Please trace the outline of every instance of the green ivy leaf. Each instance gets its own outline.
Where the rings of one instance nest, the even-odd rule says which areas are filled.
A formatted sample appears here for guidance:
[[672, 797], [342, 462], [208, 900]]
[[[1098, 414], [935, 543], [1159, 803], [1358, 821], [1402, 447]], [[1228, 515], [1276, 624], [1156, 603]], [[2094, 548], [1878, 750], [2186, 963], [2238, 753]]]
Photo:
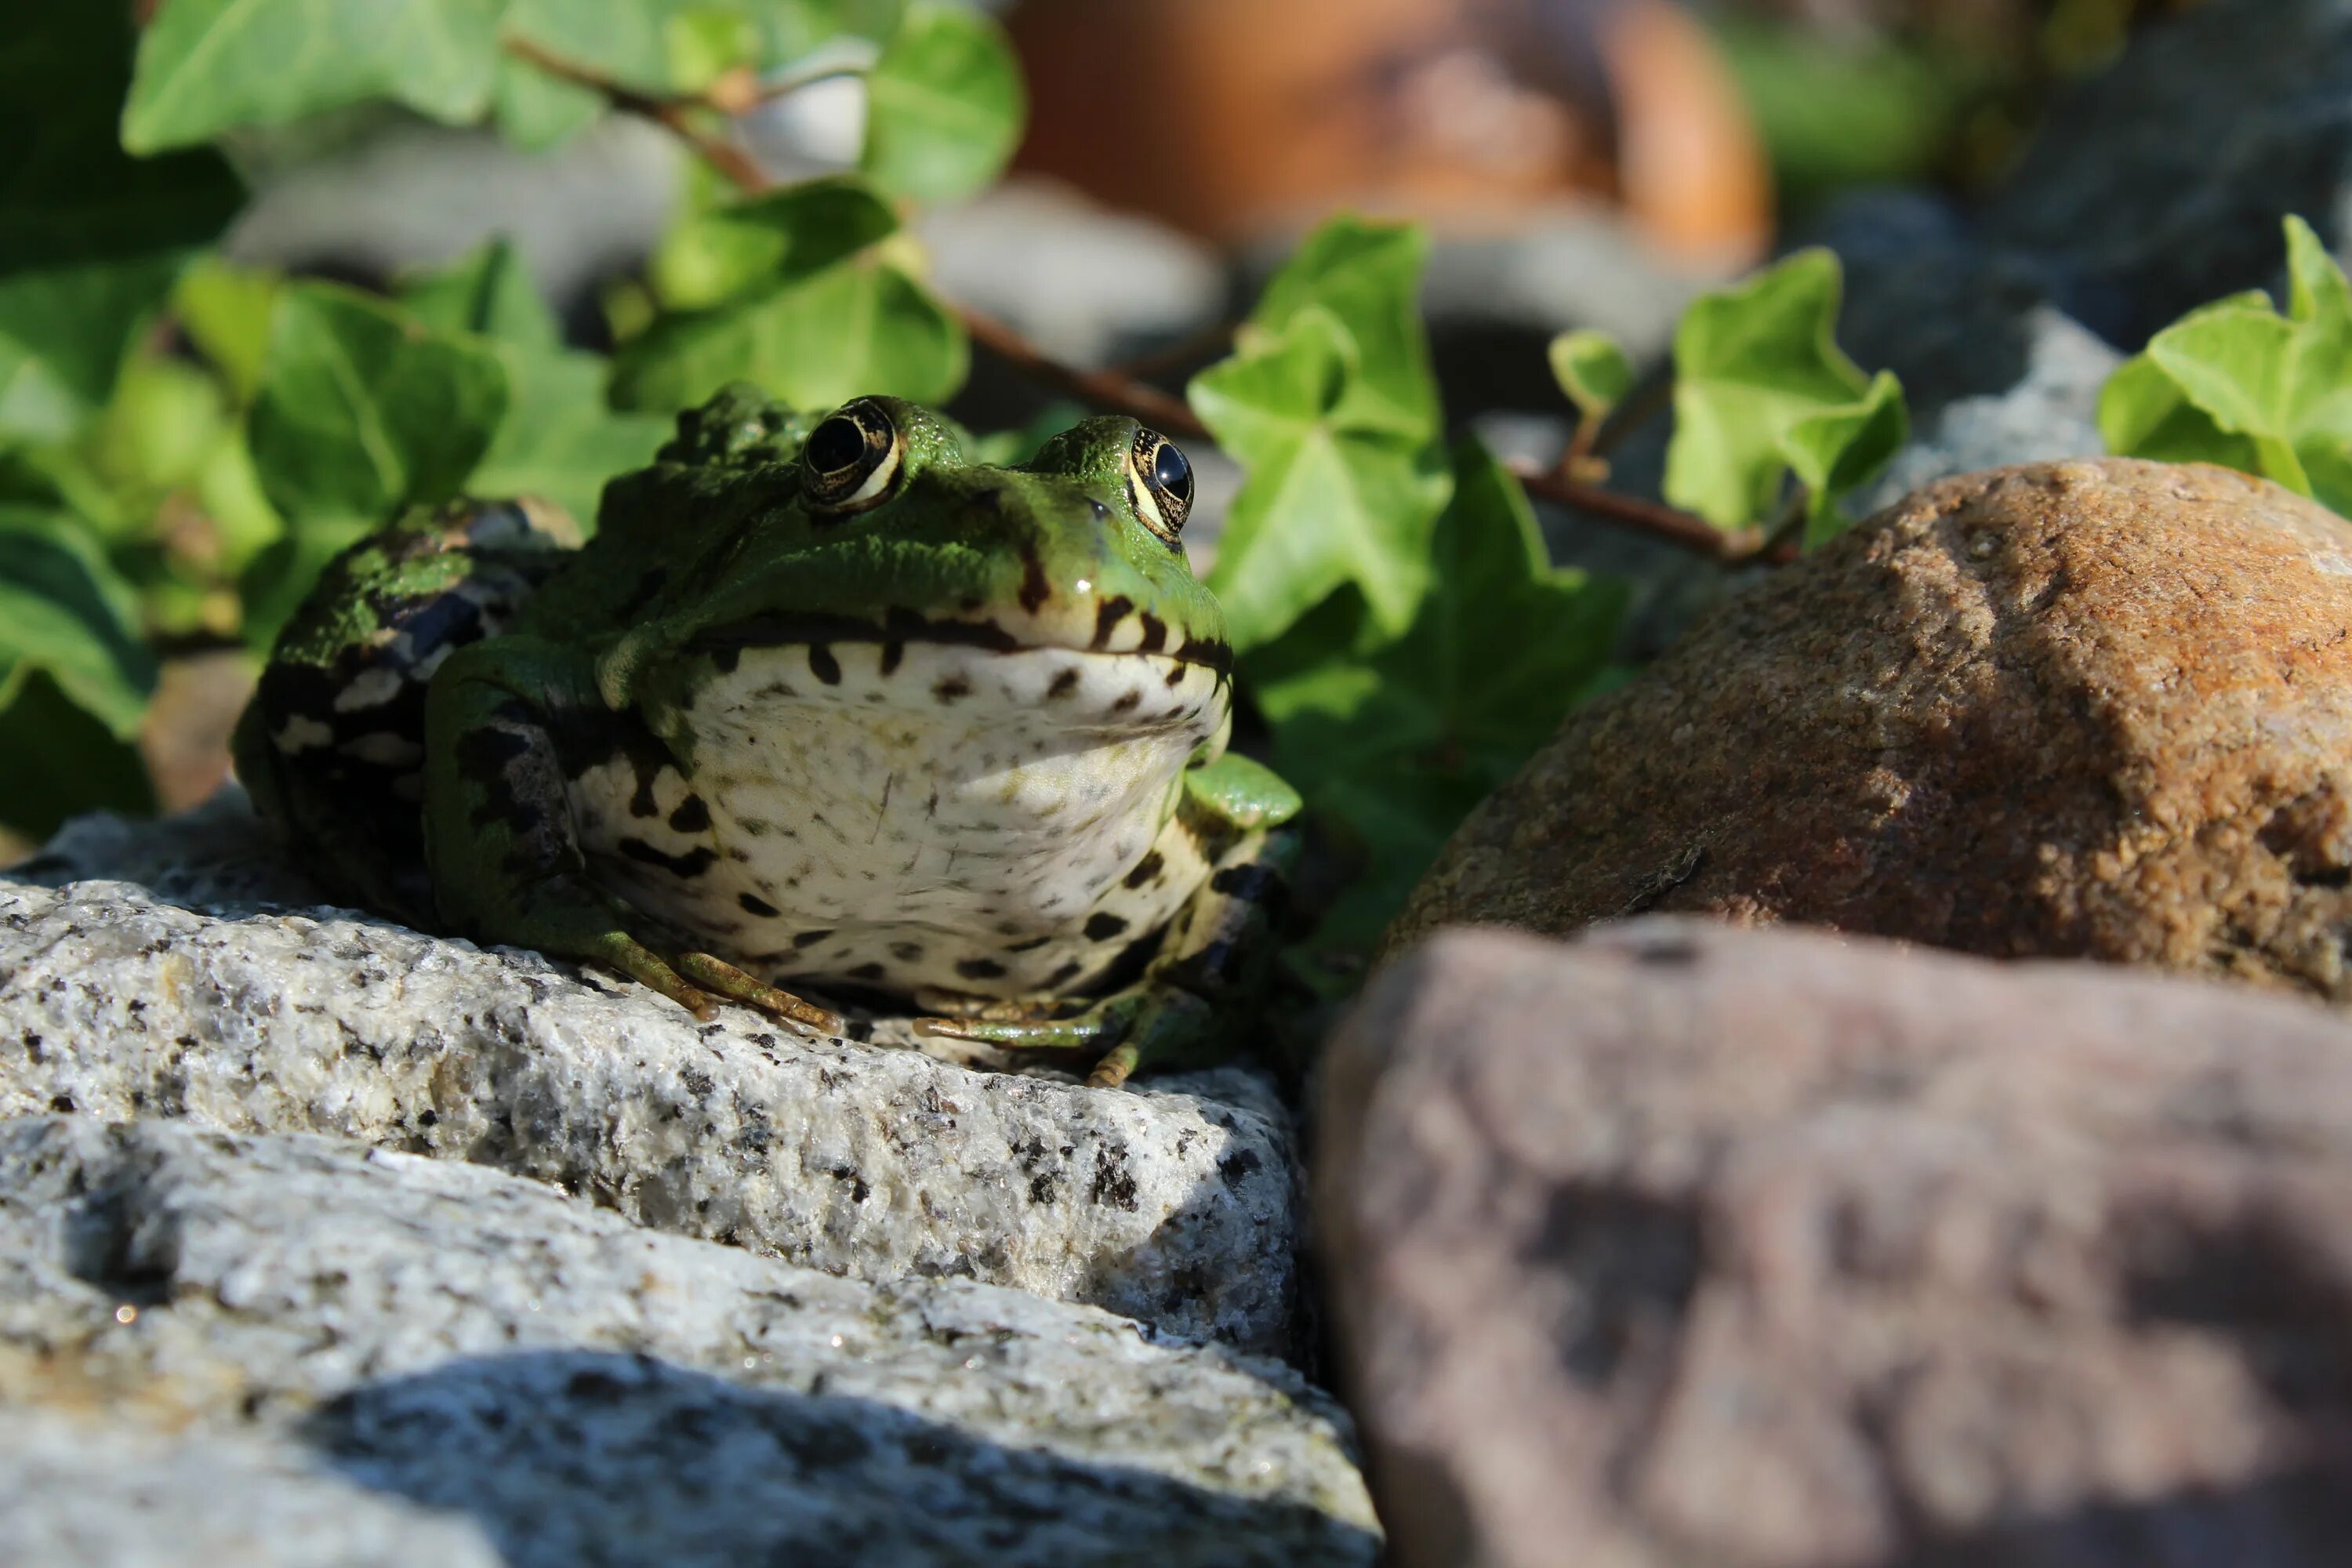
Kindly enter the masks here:
[[490, 345], [461, 336], [436, 333], [404, 310], [339, 286], [310, 282], [289, 285], [278, 297], [263, 379], [250, 418], [253, 452], [269, 500], [299, 530], [314, 520], [378, 521], [406, 505], [438, 501], [457, 493], [488, 448], [509, 404], [508, 373]]
[[991, 17], [966, 5], [916, 0], [867, 77], [867, 113], [862, 168], [877, 185], [896, 195], [923, 201], [944, 201], [972, 195], [996, 180], [1018, 143], [1026, 106], [1019, 67], [1003, 30]]
[[613, 411], [607, 404], [609, 364], [599, 355], [564, 348], [555, 319], [512, 247], [498, 242], [446, 269], [411, 280], [402, 290], [401, 302], [436, 332], [487, 338], [505, 367], [509, 395], [508, 411], [466, 485], [470, 493], [489, 497], [533, 495], [554, 502], [584, 525], [592, 525], [604, 485], [616, 474], [645, 466], [669, 434], [667, 419]]
[[242, 195], [223, 162], [207, 151], [144, 163], [128, 158], [115, 138], [115, 121], [128, 85], [131, 35], [127, 6], [60, 3], [26, 7], [0, 51], [0, 105], [5, 105], [7, 154], [0, 160], [0, 437], [65, 440], [105, 404], [132, 338], [169, 289], [192, 249], [215, 237], [236, 208]]
[[1244, 339], [1279, 335], [1298, 313], [1312, 307], [1328, 312], [1340, 323], [1354, 349], [1355, 373], [1334, 414], [1352, 427], [1431, 440], [1440, 434], [1442, 416], [1417, 294], [1427, 255], [1427, 237], [1415, 226], [1370, 222], [1343, 216], [1318, 228], [1267, 285], [1244, 331]]
[[1322, 812], [1345, 826], [1367, 856], [1367, 868], [1318, 934], [1324, 942], [1368, 946], [1466, 812], [1517, 770], [1609, 668], [1609, 652], [1629, 596], [1622, 584], [1551, 565], [1518, 482], [1474, 438], [1453, 448], [1454, 492], [1430, 542], [1433, 587], [1403, 637], [1385, 643], [1361, 626], [1361, 601], [1349, 593], [1334, 598], [1242, 668], [1275, 736], [1275, 764]]
[[0, 506], [0, 710], [11, 705], [36, 672], [47, 675], [68, 699], [121, 739], [135, 734], [157, 676], [152, 658], [136, 635], [135, 596], [107, 563], [102, 552], [67, 516]]
[[1789, 427], [1781, 443], [1790, 468], [1806, 489], [1809, 504], [1802, 548], [1814, 550], [1851, 524], [1837, 503], [1838, 498], [1866, 482], [1892, 458], [1908, 437], [1907, 415], [1899, 383], [1891, 372], [1880, 372], [1856, 402], [1811, 415]]
[[[1704, 297], [1688, 308], [1677, 330], [1674, 348], [1675, 429], [1668, 451], [1664, 493], [1668, 500], [1728, 530], [1760, 521], [1777, 510], [1785, 473], [1792, 468], [1823, 476], [1841, 489], [1862, 483], [1893, 450], [1882, 447], [1888, 429], [1900, 429], [1899, 386], [1888, 376], [1868, 378], [1836, 345], [1833, 335], [1842, 288], [1841, 267], [1832, 252], [1813, 249], [1799, 252], [1733, 289]], [[1837, 498], [1816, 488], [1811, 502], [1817, 516]], [[1834, 446], [1840, 432], [1864, 446], [1851, 458]]]
[[2290, 286], [2287, 314], [2281, 316], [2261, 292], [2242, 293], [2196, 310], [2152, 338], [2144, 353], [2119, 368], [2101, 395], [2100, 424], [2111, 450], [2127, 456], [2221, 462], [2267, 477], [2343, 512], [2352, 511], [2352, 288], [2307, 223], [2291, 216], [2285, 222]]
[[222, 377], [240, 404], [249, 402], [258, 390], [280, 279], [274, 273], [228, 265], [211, 256], [196, 260], [182, 277], [173, 295], [173, 311], [184, 331]]
[[725, 262], [711, 279], [725, 290], [704, 309], [666, 312], [622, 350], [614, 368], [613, 398], [622, 407], [667, 413], [692, 405], [729, 381], [748, 380], [796, 406], [824, 408], [865, 394], [888, 394], [925, 402], [942, 402], [961, 385], [968, 367], [968, 346], [961, 326], [945, 305], [901, 265], [889, 241], [898, 227], [895, 211], [873, 188], [852, 177], [814, 182], [747, 202], [700, 219], [721, 242]]
[[1630, 391], [1634, 379], [1633, 366], [1622, 347], [1608, 333], [1582, 328], [1558, 334], [1549, 345], [1549, 362], [1560, 388], [1586, 422], [1596, 422], [1608, 416]]
[[1328, 310], [1304, 306], [1273, 336], [1202, 373], [1191, 384], [1191, 405], [1247, 475], [1228, 515], [1209, 583], [1224, 608], [1234, 646], [1244, 651], [1270, 641], [1339, 588], [1360, 590], [1375, 625], [1392, 637], [1408, 627], [1430, 584], [1428, 542], [1451, 485], [1441, 447], [1383, 422], [1381, 398], [1363, 395], [1360, 353], [1346, 327]]
[[489, 106], [497, 71], [499, 26], [509, 0], [172, 0], [155, 16], [139, 44], [134, 79], [121, 128], [124, 146], [142, 154], [204, 142], [236, 127], [278, 125], [334, 108], [377, 99], [394, 100], [430, 119], [458, 124], [480, 118]]

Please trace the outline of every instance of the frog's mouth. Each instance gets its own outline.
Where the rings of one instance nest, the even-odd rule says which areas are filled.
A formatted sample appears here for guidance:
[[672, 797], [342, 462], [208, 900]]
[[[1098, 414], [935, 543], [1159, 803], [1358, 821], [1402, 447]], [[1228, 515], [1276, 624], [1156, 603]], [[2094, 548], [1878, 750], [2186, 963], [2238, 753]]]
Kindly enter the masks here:
[[1148, 655], [1213, 671], [1221, 681], [1230, 676], [1234, 658], [1228, 643], [1188, 637], [1172, 637], [1165, 623], [1123, 598], [1109, 598], [1095, 606], [1091, 627], [1039, 618], [1018, 632], [996, 619], [942, 619], [903, 609], [889, 609], [878, 623], [868, 618], [822, 612], [776, 612], [704, 629], [693, 637], [690, 647], [724, 663], [727, 656], [751, 649], [828, 646], [840, 643], [894, 645], [933, 644], [967, 647], [1002, 654], [1044, 649], [1107, 656]]

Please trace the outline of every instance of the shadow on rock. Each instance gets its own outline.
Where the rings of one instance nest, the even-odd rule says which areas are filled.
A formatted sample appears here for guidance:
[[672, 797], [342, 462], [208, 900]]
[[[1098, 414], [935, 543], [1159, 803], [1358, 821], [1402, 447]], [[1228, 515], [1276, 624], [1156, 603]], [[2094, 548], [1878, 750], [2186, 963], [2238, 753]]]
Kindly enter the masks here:
[[308, 1420], [301, 1434], [339, 1474], [372, 1489], [472, 1518], [514, 1568], [542, 1564], [934, 1563], [1031, 1562], [1061, 1563], [1370, 1564], [1379, 1553], [1376, 1537], [1307, 1507], [1211, 1490], [1170, 1476], [990, 1441], [866, 1399], [749, 1389], [645, 1356], [557, 1351], [462, 1361], [343, 1394]]

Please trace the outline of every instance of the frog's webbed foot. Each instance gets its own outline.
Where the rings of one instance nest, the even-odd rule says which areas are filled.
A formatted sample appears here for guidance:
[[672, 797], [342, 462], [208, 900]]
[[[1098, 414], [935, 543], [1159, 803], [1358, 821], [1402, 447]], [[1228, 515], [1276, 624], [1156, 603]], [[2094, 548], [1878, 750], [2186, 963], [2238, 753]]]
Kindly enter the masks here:
[[754, 1007], [783, 1020], [828, 1035], [839, 1036], [847, 1028], [843, 1016], [764, 982], [709, 953], [687, 951], [674, 960], [675, 971], [694, 984], [726, 999]]
[[1184, 990], [1164, 984], [1147, 983], [1110, 995], [1066, 1017], [1022, 1021], [988, 1021], [964, 1018], [922, 1017], [913, 1021], [917, 1033], [987, 1044], [1012, 1050], [1059, 1050], [1102, 1053], [1086, 1080], [1091, 1088], [1118, 1088], [1140, 1067], [1166, 1065], [1198, 1054], [1215, 1040], [1218, 1019], [1208, 1003]]

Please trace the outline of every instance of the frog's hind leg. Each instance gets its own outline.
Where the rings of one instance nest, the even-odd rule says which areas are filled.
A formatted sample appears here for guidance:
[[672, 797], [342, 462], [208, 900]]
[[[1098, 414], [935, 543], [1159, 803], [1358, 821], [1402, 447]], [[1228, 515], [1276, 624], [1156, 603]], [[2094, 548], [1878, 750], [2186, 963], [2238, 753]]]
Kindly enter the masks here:
[[1273, 922], [1297, 845], [1296, 833], [1276, 827], [1244, 833], [1215, 862], [1210, 879], [1171, 925], [1165, 943], [1141, 980], [1064, 1018], [999, 1022], [929, 1016], [916, 1020], [918, 1032], [1020, 1049], [1102, 1052], [1086, 1081], [1092, 1087], [1118, 1088], [1139, 1068], [1213, 1058], [1233, 1035], [1248, 1027], [1247, 1007], [1270, 956]]

